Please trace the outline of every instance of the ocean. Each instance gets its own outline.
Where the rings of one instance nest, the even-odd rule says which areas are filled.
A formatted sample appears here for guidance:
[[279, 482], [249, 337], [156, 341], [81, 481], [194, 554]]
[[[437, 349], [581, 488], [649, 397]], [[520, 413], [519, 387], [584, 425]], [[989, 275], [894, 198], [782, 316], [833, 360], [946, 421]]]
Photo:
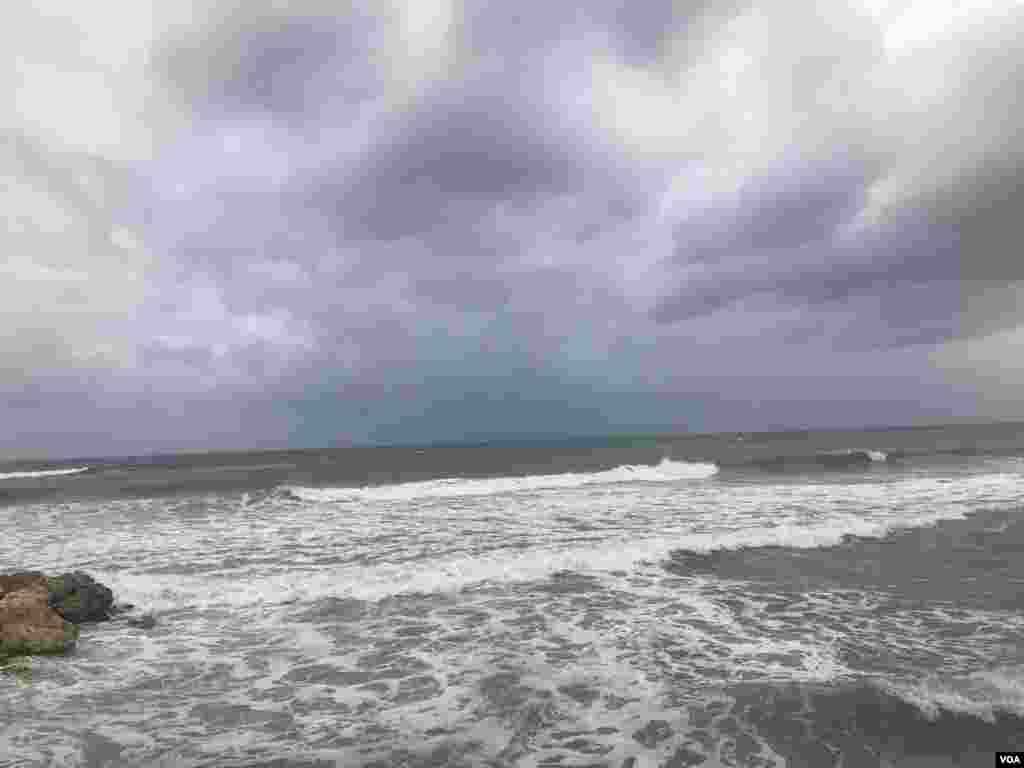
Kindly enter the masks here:
[[1024, 424], [858, 431], [671, 436], [94, 459], [0, 464], [0, 570], [86, 571], [157, 622], [147, 630], [116, 621], [84, 626], [77, 650], [66, 657], [33, 657], [25, 671], [0, 673], [0, 766], [353, 767], [501, 766], [594, 768], [992, 766], [995, 751], [1024, 749]]

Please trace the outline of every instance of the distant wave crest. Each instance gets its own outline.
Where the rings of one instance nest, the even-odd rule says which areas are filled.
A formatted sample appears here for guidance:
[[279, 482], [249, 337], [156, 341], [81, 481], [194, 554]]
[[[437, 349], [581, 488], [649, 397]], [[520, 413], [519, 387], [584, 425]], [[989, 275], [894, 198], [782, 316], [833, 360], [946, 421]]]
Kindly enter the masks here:
[[808, 455], [782, 455], [771, 457], [754, 459], [743, 465], [769, 470], [802, 469], [816, 468], [829, 469], [841, 469], [861, 467], [867, 467], [875, 463], [886, 463], [890, 458], [888, 453], [876, 450], [846, 449], [819, 453]]
[[321, 488], [297, 486], [289, 486], [283, 489], [286, 494], [303, 501], [324, 502], [359, 500], [408, 500], [423, 498], [485, 496], [527, 491], [573, 488], [589, 485], [635, 482], [665, 482], [706, 479], [718, 472], [717, 464], [704, 462], [683, 462], [666, 459], [656, 465], [624, 465], [608, 470], [595, 472], [484, 478], [449, 478], [378, 486]]
[[0, 481], [13, 479], [36, 478], [40, 478], [79, 474], [88, 471], [91, 467], [78, 467], [76, 468], [14, 472], [4, 473], [0, 473]]

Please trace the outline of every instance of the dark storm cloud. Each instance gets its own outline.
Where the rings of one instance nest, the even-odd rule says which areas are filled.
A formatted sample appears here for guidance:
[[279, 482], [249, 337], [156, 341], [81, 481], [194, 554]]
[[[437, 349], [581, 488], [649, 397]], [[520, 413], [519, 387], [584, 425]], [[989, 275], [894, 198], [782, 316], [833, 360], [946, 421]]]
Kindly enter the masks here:
[[283, 19], [267, 26], [240, 30], [238, 36], [228, 44], [238, 52], [228, 66], [225, 77], [211, 80], [205, 97], [213, 108], [232, 110], [256, 110], [288, 115], [305, 113], [316, 107], [315, 101], [329, 88], [339, 98], [354, 101], [364, 97], [373, 85], [370, 67], [358, 66], [367, 56], [367, 39], [361, 35], [368, 31], [355, 24], [343, 24], [331, 17]]
[[260, 1], [245, 3], [225, 2], [211, 6], [206, 17], [190, 33], [170, 40], [157, 51], [156, 67], [162, 78], [182, 100], [200, 112], [268, 112], [283, 118], [307, 118], [319, 112], [324, 96], [343, 103], [355, 103], [369, 97], [381, 87], [378, 68], [374, 65], [374, 48], [381, 44], [382, 20], [367, 9], [353, 2], [332, 9], [313, 2], [297, 2], [290, 13], [282, 13], [271, 3]]
[[848, 162], [831, 166], [812, 166], [808, 168], [785, 166], [750, 180], [731, 203], [698, 214], [681, 225], [677, 233], [676, 259], [681, 263], [714, 262], [742, 257], [759, 250], [767, 261], [771, 261], [771, 252], [827, 243], [840, 227], [859, 211], [867, 185], [873, 180], [872, 174]]
[[521, 202], [566, 191], [582, 179], [575, 149], [545, 126], [545, 114], [531, 102], [531, 91], [540, 84], [521, 73], [503, 74], [443, 89], [415, 110], [398, 133], [347, 173], [327, 170], [323, 180], [314, 184], [309, 202], [333, 221], [343, 239], [393, 240], [429, 230], [451, 217], [468, 222], [498, 201]]
[[[1024, 90], [1024, 52], [1014, 42], [1024, 29], [1024, 10], [1016, 5], [995, 5], [988, 24], [966, 21], [958, 54], [945, 62], [942, 71], [948, 91], [935, 119], [917, 125], [904, 149], [906, 156], [895, 160], [896, 177], [908, 187], [892, 206], [895, 210], [887, 215], [896, 218], [907, 208], [924, 211], [937, 230], [953, 233], [948, 241], [955, 242], [959, 271], [961, 304], [959, 336], [979, 336], [1020, 325], [1022, 318], [1016, 293], [1010, 286], [1024, 281], [1024, 262], [1019, 245], [1019, 212], [1024, 209], [1024, 147], [1019, 138], [1024, 122], [1024, 102], [1012, 95]], [[921, 67], [934, 65], [934, 54], [923, 54]], [[917, 262], [925, 272], [928, 264], [922, 259]]]
[[[499, 310], [516, 300], [552, 294], [554, 287], [570, 288], [575, 280], [562, 269], [497, 271], [533, 245], [529, 225], [551, 201], [570, 194], [576, 202], [571, 219], [554, 222], [569, 237], [582, 242], [635, 212], [600, 164], [595, 167], [579, 137], [557, 120], [546, 81], [554, 74], [543, 60], [522, 66], [472, 68], [424, 91], [408, 106], [400, 121], [388, 118], [375, 125], [369, 149], [356, 157], [331, 155], [329, 151], [275, 189], [253, 185], [250, 178], [222, 172], [213, 184], [188, 185], [190, 194], [180, 203], [185, 217], [169, 217], [165, 243], [188, 262], [219, 274], [232, 307], [258, 304], [260, 298], [283, 292], [254, 278], [249, 269], [254, 253], [280, 256], [315, 275], [318, 285], [300, 284], [307, 294], [287, 306], [301, 305], [324, 338], [358, 339], [367, 332], [338, 299], [383, 276], [408, 275], [410, 297], [430, 305], [439, 303], [476, 311]], [[292, 84], [310, 94], [322, 89], [316, 104], [328, 103], [334, 95], [330, 77]], [[485, 40], [488, 19], [467, 13], [461, 39]], [[343, 140], [349, 115], [331, 112], [319, 129], [338, 133], [327, 148]], [[315, 52], [322, 32], [303, 25], [288, 28], [288, 44], [299, 45], [305, 32], [316, 38], [307, 48]], [[380, 316], [371, 324], [380, 334], [405, 337], [401, 323]], [[210, 152], [213, 164], [224, 166], [213, 138], [205, 151], [198, 137], [192, 151]], [[322, 50], [318, 70], [350, 63]], [[247, 71], [248, 47], [240, 46], [238, 61], [224, 72]], [[499, 206], [515, 224], [510, 229], [495, 222]], [[537, 274], [537, 288], [521, 290], [530, 274]], [[248, 80], [227, 80], [244, 93]], [[236, 110], [242, 100], [236, 98], [221, 105]], [[189, 167], [184, 161], [170, 164], [172, 179], [175, 167]], [[391, 354], [377, 338], [378, 354]]]
[[[963, 272], [959, 231], [947, 222], [938, 221], [926, 211], [905, 210], [889, 217], [882, 225], [867, 232], [849, 234], [848, 229], [863, 205], [869, 185], [876, 180], [877, 170], [861, 170], [852, 162], [799, 168], [790, 165], [751, 180], [730, 203], [683, 222], [677, 230], [675, 260], [680, 275], [676, 289], [660, 300], [652, 315], [660, 323], [675, 323], [717, 312], [751, 298], [769, 298], [783, 305], [811, 311], [824, 305], [874, 302], [837, 341], [886, 347], [940, 341], [961, 333], [959, 295], [948, 286], [958, 286]], [[901, 297], [921, 285], [943, 297], [943, 301], [901, 301]], [[806, 340], [817, 335], [802, 328], [788, 338]], [[881, 316], [875, 303], [888, 308]]]

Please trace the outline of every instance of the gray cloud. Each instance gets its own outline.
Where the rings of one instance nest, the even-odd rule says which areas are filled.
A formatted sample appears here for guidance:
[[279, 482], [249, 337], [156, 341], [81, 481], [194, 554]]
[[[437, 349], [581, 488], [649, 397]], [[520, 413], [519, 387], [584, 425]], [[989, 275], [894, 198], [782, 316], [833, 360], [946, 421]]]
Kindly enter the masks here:
[[872, 180], [870, 172], [855, 167], [849, 162], [805, 167], [783, 166], [750, 181], [730, 204], [709, 211], [680, 227], [677, 237], [677, 257], [681, 262], [716, 261], [755, 251], [769, 252], [829, 242], [839, 229], [859, 211], [867, 184]]
[[451, 216], [468, 222], [499, 201], [520, 203], [568, 191], [583, 179], [572, 148], [543, 125], [544, 117], [523, 95], [532, 84], [519, 74], [463, 84], [433, 98], [410, 114], [400, 133], [347, 173], [328, 172], [324, 181], [314, 186], [311, 202], [339, 227], [338, 236], [347, 239], [392, 240], [433, 229]]
[[[751, 2], [631, 4], [617, 0], [517, 6], [481, 0], [360, 3], [193, 2], [160, 9], [153, 28], [142, 9], [109, 26], [85, 9], [53, 0], [60, 12], [32, 4], [18, 11], [23, 36], [0, 39], [19, 63], [2, 162], [10, 180], [0, 298], [13, 333], [0, 342], [0, 413], [15, 429], [2, 450], [77, 451], [79, 446], [306, 444], [345, 439], [420, 440], [495, 433], [646, 428], [664, 424], [712, 429], [878, 421], [972, 413], [995, 387], [970, 364], [1006, 368], [1024, 275], [1015, 234], [1021, 195], [1019, 9], [845, 2], [787, 6]], [[993, 412], [1012, 416], [1012, 396]]]

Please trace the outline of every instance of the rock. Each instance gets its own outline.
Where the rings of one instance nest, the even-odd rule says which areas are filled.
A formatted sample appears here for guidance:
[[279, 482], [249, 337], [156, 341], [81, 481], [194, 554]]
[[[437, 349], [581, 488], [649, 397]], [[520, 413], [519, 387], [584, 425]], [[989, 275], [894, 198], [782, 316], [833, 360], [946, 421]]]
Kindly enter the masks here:
[[0, 599], [6, 593], [20, 590], [29, 587], [37, 585], [40, 579], [45, 579], [45, 575], [39, 572], [21, 572], [13, 574], [0, 574]]
[[[31, 654], [66, 652], [73, 648], [79, 636], [78, 623], [107, 620], [114, 611], [112, 591], [83, 572], [75, 572], [51, 578], [40, 572], [26, 572], [0, 575], [0, 658]], [[153, 617], [142, 617], [144, 627], [149, 628]]]
[[76, 625], [66, 620], [48, 604], [49, 598], [48, 579], [43, 575], [35, 572], [0, 576], [0, 658], [30, 654], [61, 653], [73, 649], [80, 631]]
[[83, 572], [77, 571], [47, 579], [50, 593], [49, 603], [63, 618], [76, 624], [109, 620], [114, 601], [113, 592]]

